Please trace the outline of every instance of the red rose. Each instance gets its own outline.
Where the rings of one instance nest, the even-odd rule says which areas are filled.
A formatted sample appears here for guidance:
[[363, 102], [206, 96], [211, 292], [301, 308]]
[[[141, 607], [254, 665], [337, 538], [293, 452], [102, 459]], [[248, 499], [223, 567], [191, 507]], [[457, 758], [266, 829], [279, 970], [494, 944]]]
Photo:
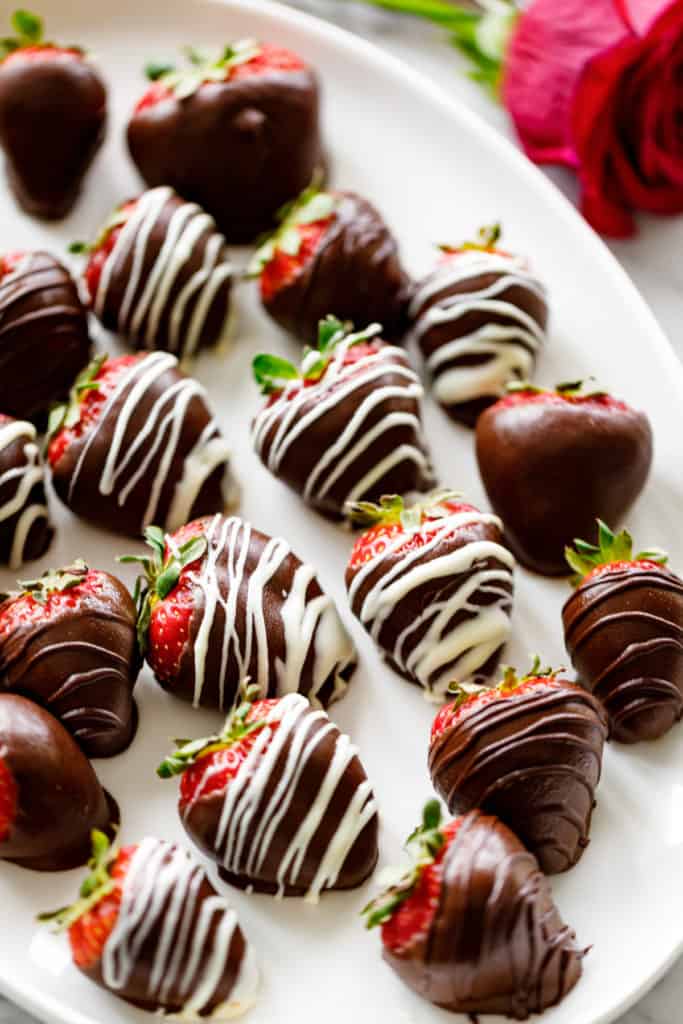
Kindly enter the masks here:
[[582, 185], [582, 212], [599, 232], [619, 237], [634, 233], [634, 209], [667, 215], [683, 211], [683, 1], [675, 0], [535, 0], [518, 18], [505, 53], [501, 92], [527, 154], [537, 163], [563, 163], [576, 170]]

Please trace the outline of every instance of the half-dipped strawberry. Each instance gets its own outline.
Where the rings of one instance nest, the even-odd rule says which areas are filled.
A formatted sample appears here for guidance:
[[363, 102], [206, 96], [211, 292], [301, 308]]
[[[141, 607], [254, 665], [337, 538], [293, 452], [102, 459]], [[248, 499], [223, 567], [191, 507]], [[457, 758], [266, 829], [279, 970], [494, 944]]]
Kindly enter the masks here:
[[226, 45], [217, 59], [190, 49], [190, 67], [179, 70], [172, 66], [151, 64], [145, 70], [154, 83], [139, 101], [128, 125], [128, 145], [134, 161], [148, 186], [170, 185], [186, 198], [199, 203], [213, 215], [230, 242], [249, 242], [274, 224], [276, 211], [304, 188], [324, 162], [319, 126], [319, 98], [316, 74], [298, 55], [274, 44], [243, 40]]
[[422, 422], [421, 401], [423, 389], [403, 350], [386, 344], [380, 339], [381, 325], [375, 324], [357, 332], [330, 315], [319, 323], [317, 349], [307, 350], [300, 368], [279, 357], [259, 354], [253, 361], [254, 377], [268, 399], [252, 424], [252, 440], [257, 453], [270, 471], [303, 497], [308, 504], [330, 518], [342, 518], [347, 501], [378, 500], [382, 494], [429, 490], [435, 482]]
[[48, 572], [36, 580], [20, 582], [21, 590], [6, 597], [0, 604], [0, 689], [23, 694], [42, 705], [57, 717], [89, 756], [111, 756], [125, 749], [133, 738], [137, 719], [132, 694], [141, 662], [137, 644], [135, 603], [124, 585], [109, 573], [88, 568], [83, 561], [77, 561], [73, 566]]
[[226, 1020], [238, 1016], [254, 1003], [258, 985], [258, 975], [251, 949], [228, 902], [214, 890], [202, 867], [181, 847], [152, 837], [120, 849], [111, 846], [105, 834], [93, 831], [90, 872], [82, 884], [78, 900], [71, 906], [41, 915], [41, 921], [55, 923], [58, 932], [67, 928], [73, 962], [88, 978], [120, 998], [148, 1011], [182, 1016], [183, 1020]]
[[683, 581], [666, 566], [667, 556], [658, 549], [634, 553], [631, 536], [625, 531], [615, 535], [603, 522], [599, 522], [597, 545], [578, 540], [566, 553], [567, 561], [576, 574], [573, 580], [576, 589], [563, 606], [563, 616], [566, 646], [581, 684], [602, 702], [609, 718], [611, 737], [625, 743], [656, 739], [668, 731], [683, 716]]
[[455, 701], [441, 709], [432, 726], [429, 755], [429, 768], [434, 786], [452, 813], [462, 814], [476, 808], [500, 818], [538, 859], [541, 869], [548, 874], [563, 871], [575, 864], [587, 846], [596, 787], [600, 777], [603, 747], [607, 732], [605, 716], [598, 701], [580, 687], [550, 669], [542, 670], [537, 658], [529, 674], [519, 679], [511, 668], [505, 670], [501, 683], [493, 689], [470, 692], [459, 690]]
[[430, 373], [435, 397], [454, 420], [473, 427], [481, 412], [503, 394], [507, 383], [515, 379], [528, 379], [532, 374], [538, 354], [544, 343], [548, 316], [546, 291], [542, 283], [530, 273], [525, 260], [499, 248], [500, 225], [480, 230], [477, 241], [464, 243], [456, 247], [440, 245], [441, 257], [435, 268], [417, 285], [410, 308], [415, 334]]
[[438, 491], [409, 507], [400, 496], [384, 496], [379, 505], [363, 502], [348, 506], [351, 520], [367, 528], [354, 546], [346, 571], [346, 584], [352, 609], [395, 670], [424, 689], [428, 699], [446, 700], [451, 683], [484, 682], [495, 670], [510, 630], [514, 558], [503, 544], [500, 519], [461, 501], [455, 492]]
[[285, 896], [305, 895], [315, 902], [324, 890], [357, 888], [373, 870], [377, 860], [378, 807], [355, 748], [321, 710], [314, 710], [301, 694], [291, 694], [279, 699], [252, 702], [249, 689], [245, 701], [234, 710], [220, 734], [183, 745], [158, 768], [162, 778], [181, 773], [179, 812], [186, 831], [203, 852], [218, 863], [221, 877], [238, 887]]
[[207, 406], [205, 388], [179, 370], [175, 356], [157, 352], [110, 359], [100, 355], [81, 373], [73, 385], [68, 403], [55, 408], [51, 414], [48, 458], [57, 495], [75, 513], [112, 531], [138, 537], [148, 523], [158, 520], [168, 529], [176, 529], [195, 515], [218, 513], [235, 500], [235, 486], [230, 470], [230, 450]]
[[567, 572], [563, 549], [577, 536], [589, 535], [597, 517], [617, 523], [642, 491], [648, 476], [652, 458], [652, 434], [647, 415], [600, 391], [585, 390], [581, 381], [559, 385], [555, 390], [542, 390], [527, 384], [515, 385], [509, 395], [484, 412], [476, 424], [476, 449], [480, 473], [493, 508], [501, 516], [511, 548], [524, 565], [545, 575], [563, 575]]
[[118, 811], [115, 804], [101, 787], [91, 765], [66, 729], [48, 712], [31, 701], [15, 694], [0, 693], [0, 858], [37, 871], [61, 871], [83, 865], [89, 857], [91, 829], [95, 828], [111, 832], [118, 821]]
[[0, 410], [21, 419], [38, 418], [41, 425], [51, 404], [65, 398], [74, 379], [87, 363], [90, 355], [87, 314], [79, 296], [76, 284], [65, 267], [48, 252], [12, 251], [0, 258]]
[[361, 325], [379, 320], [387, 338], [399, 340], [406, 328], [410, 282], [400, 263], [397, 243], [376, 208], [365, 199], [351, 192], [323, 191], [314, 183], [280, 213], [280, 227], [258, 249], [250, 265], [250, 273], [259, 277], [260, 293], [265, 309], [279, 324], [301, 340], [313, 343], [317, 335], [319, 321], [329, 314]]
[[84, 279], [91, 308], [105, 327], [120, 334], [135, 348], [168, 351], [183, 359], [190, 359], [200, 349], [216, 345], [224, 336], [230, 305], [232, 268], [224, 236], [217, 231], [213, 219], [197, 205], [186, 201], [165, 186], [149, 190], [137, 198], [121, 204], [114, 212], [93, 244], [74, 243], [70, 250], [89, 254]]
[[355, 651], [332, 602], [322, 591], [314, 569], [298, 559], [284, 539], [268, 537], [239, 518], [219, 516], [192, 521], [171, 537], [154, 527], [145, 532], [152, 556], [124, 556], [123, 561], [142, 563], [144, 573], [139, 586], [139, 640], [162, 688], [196, 705], [229, 710], [235, 705], [241, 686], [248, 678], [262, 698], [298, 691], [324, 706], [342, 695], [356, 665]]
[[554, 904], [548, 882], [541, 873], [536, 859], [502, 822], [477, 810], [443, 825], [437, 801], [426, 805], [422, 825], [415, 830], [405, 845], [415, 864], [389, 889], [365, 908], [367, 927], [382, 926], [383, 957], [407, 985], [429, 1001], [451, 1011], [468, 1014], [497, 1013], [521, 1020], [561, 1001], [580, 978], [583, 953], [576, 945], [574, 932], [564, 925]]
[[66, 47], [44, 41], [42, 20], [25, 10], [16, 10], [12, 18], [12, 27], [17, 35], [0, 41], [0, 145], [4, 150], [9, 183], [19, 203], [29, 214], [47, 219], [59, 219], [67, 214], [76, 200], [84, 176], [104, 137], [106, 118], [106, 88], [97, 70], [81, 49], [71, 46]]

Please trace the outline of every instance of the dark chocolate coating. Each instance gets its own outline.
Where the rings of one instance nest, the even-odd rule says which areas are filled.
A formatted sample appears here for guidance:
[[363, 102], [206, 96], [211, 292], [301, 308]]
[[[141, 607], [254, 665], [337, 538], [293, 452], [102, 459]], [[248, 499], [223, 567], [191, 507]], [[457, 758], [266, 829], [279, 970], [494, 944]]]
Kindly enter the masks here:
[[[430, 299], [411, 310], [418, 329], [419, 346], [425, 360], [454, 340], [497, 325], [507, 331], [516, 330], [514, 336], [506, 338], [503, 344], [514, 344], [528, 350], [530, 360], [535, 361], [535, 349], [530, 346], [516, 317], [503, 311], [480, 308], [474, 296], [493, 288], [508, 275], [504, 270], [493, 270], [471, 276], [436, 291]], [[548, 321], [548, 307], [546, 301], [536, 291], [520, 281], [495, 292], [495, 303], [506, 303], [528, 315], [544, 332]], [[498, 392], [462, 401], [440, 403], [451, 419], [470, 427], [474, 427], [480, 414], [500, 397]], [[457, 312], [470, 297], [474, 308], [454, 319], [446, 319], [420, 331], [420, 320], [431, 308], [446, 304]], [[493, 358], [490, 354], [462, 353], [449, 358], [439, 365], [435, 378], [456, 368], [465, 368], [489, 362]], [[516, 269], [512, 263], [510, 272], [514, 273]], [[430, 283], [428, 277], [421, 285]], [[438, 267], [433, 276], [440, 272]]]
[[312, 343], [316, 341], [319, 321], [331, 313], [343, 321], [350, 320], [360, 329], [371, 322], [379, 322], [383, 327], [383, 336], [392, 341], [400, 339], [407, 327], [407, 306], [412, 285], [400, 262], [397, 243], [378, 211], [369, 201], [351, 192], [338, 192], [339, 201], [333, 219], [314, 253], [296, 276], [277, 290], [273, 297], [264, 302], [265, 309], [278, 323], [300, 340]]
[[[340, 730], [325, 717], [310, 718], [315, 713], [309, 708], [288, 735], [265, 784], [257, 793], [247, 829], [241, 831], [238, 855], [225, 837], [230, 834], [230, 823], [222, 838], [218, 837], [225, 801], [225, 792], [216, 791], [192, 801], [181, 817], [185, 829], [204, 854], [218, 863], [220, 876], [229, 883], [243, 889], [250, 887], [257, 892], [287, 896], [302, 896], [310, 889], [325, 857], [360, 786], [367, 786], [366, 774], [357, 754], [349, 761], [322, 813], [320, 823], [311, 837], [297, 871], [291, 854], [297, 833], [316, 801], [338, 748]], [[345, 890], [359, 887], [373, 871], [378, 860], [378, 817], [376, 811], [356, 837], [341, 864], [335, 881], [324, 889]], [[279, 811], [284, 802], [287, 809], [268, 841], [264, 837], [263, 824]], [[290, 856], [282, 887], [278, 881], [278, 873], [289, 848]], [[289, 782], [276, 803], [272, 803], [275, 790], [287, 776]], [[237, 809], [237, 815], [249, 796], [248, 781]], [[372, 793], [368, 792], [363, 808], [358, 807], [357, 815], [372, 799]], [[306, 739], [300, 747], [294, 742]]]
[[[353, 612], [370, 631], [375, 620], [362, 621], [363, 604], [370, 591], [381, 586], [384, 578], [396, 583], [417, 564], [420, 568], [436, 562], [434, 573], [421, 579], [388, 608], [383, 604], [380, 630], [376, 639], [389, 665], [410, 682], [423, 686], [438, 699], [447, 699], [447, 693], [433, 688], [439, 680], [450, 675], [450, 680], [483, 683], [495, 672], [507, 635], [476, 669], [463, 677], [459, 672], [461, 661], [472, 657], [473, 645], [462, 642], [447, 660], [432, 659], [428, 676], [418, 675], [419, 666], [412, 670], [411, 654], [422, 645], [449, 602], [453, 602], [453, 614], [439, 625], [436, 637], [432, 635], [432, 647], [442, 644], [448, 651], [449, 641], [462, 624], [476, 620], [482, 610], [497, 604], [504, 615], [510, 616], [513, 593], [513, 559], [503, 546], [501, 533], [496, 523], [478, 520], [459, 527], [456, 533], [448, 532], [415, 563], [402, 552], [389, 551], [379, 556], [355, 590], [351, 592], [357, 573], [365, 571], [366, 566], [347, 568], [345, 577]], [[481, 542], [495, 545], [500, 551], [491, 550], [483, 557], [473, 557], [471, 564], [458, 571], [444, 573], [439, 561], [468, 546]], [[502, 574], [499, 580], [476, 584], [471, 588], [475, 575], [491, 571]], [[488, 645], [492, 636], [478, 636], [478, 643]], [[509, 561], [502, 560], [507, 554]]]
[[[324, 377], [318, 385], [301, 389], [298, 415], [292, 419], [292, 402], [285, 392], [275, 408], [267, 404], [254, 422], [255, 448], [264, 465], [322, 514], [333, 519], [344, 519], [346, 502], [353, 492], [355, 500], [377, 501], [385, 494], [405, 494], [415, 491], [427, 491], [436, 484], [422, 427], [421, 402], [415, 391], [419, 384], [416, 374], [409, 380], [404, 373], [410, 365], [404, 353], [393, 347], [382, 346], [379, 357], [385, 371], [377, 376], [375, 363], [365, 373], [359, 369], [353, 376], [329, 385]], [[355, 493], [357, 486], [377, 465], [402, 447], [406, 457], [388, 467], [387, 471], [360, 495]], [[385, 388], [388, 392], [357, 420], [356, 429], [349, 434], [349, 425], [374, 394], [380, 395]], [[370, 431], [380, 431], [371, 443], [349, 461], [348, 456]], [[346, 442], [335, 459], [329, 459], [329, 448], [339, 441], [346, 429]], [[306, 486], [325, 459], [324, 469], [318, 473], [310, 495], [305, 495]], [[290, 434], [292, 438], [282, 459], [277, 458], [277, 449]], [[322, 404], [342, 390], [346, 393], [326, 408]], [[402, 422], [392, 424], [389, 418], [396, 413], [403, 416]], [[307, 429], [299, 432], [299, 423], [308, 419]], [[325, 482], [334, 477], [333, 482], [321, 493]], [[349, 392], [350, 381], [355, 381], [355, 387]], [[283, 434], [283, 421], [289, 425]], [[423, 463], [416, 456], [424, 455]], [[267, 420], [267, 428], [260, 427]]]
[[575, 944], [575, 933], [564, 924], [553, 901], [551, 890], [535, 859], [503, 823], [474, 809], [464, 818], [443, 859], [443, 881], [438, 906], [427, 935], [399, 955], [384, 949], [384, 958], [410, 988], [442, 1008], [466, 1014], [493, 1013], [522, 1020], [560, 1002], [580, 978], [583, 953]]
[[[15, 568], [27, 561], [32, 561], [43, 555], [50, 545], [54, 534], [47, 509], [43, 467], [34, 427], [25, 421], [16, 422], [0, 415], [0, 562]], [[4, 445], [3, 436], [4, 427], [13, 433], [15, 426], [17, 431], [21, 428], [23, 432]], [[26, 524], [30, 520], [30, 526], [26, 530]]]
[[10, 272], [0, 278], [0, 411], [21, 418], [33, 418], [46, 412], [51, 403], [65, 397], [75, 378], [88, 361], [91, 347], [88, 331], [87, 314], [80, 300], [76, 285], [65, 267], [50, 254], [41, 251], [30, 253]]
[[25, 60], [11, 57], [0, 65], [0, 145], [4, 149], [9, 183], [21, 207], [30, 215], [50, 220], [62, 219], [70, 210], [77, 198], [83, 178], [104, 138], [106, 122], [106, 87], [95, 67], [84, 59], [66, 54], [58, 54], [46, 48], [44, 59], [34, 57]]
[[[245, 678], [260, 689], [260, 698], [281, 696], [283, 678], [290, 674], [292, 665], [298, 667], [296, 678], [289, 678], [289, 686], [325, 707], [342, 693], [356, 666], [355, 652], [331, 601], [325, 597], [316, 576], [311, 572], [295, 614], [297, 625], [293, 631], [290, 620], [289, 644], [282, 610], [292, 592], [297, 574], [310, 571], [282, 540], [270, 538], [236, 517], [208, 519], [205, 528], [213, 571], [207, 575], [208, 556], [197, 573], [188, 638], [173, 681], [159, 680], [162, 686], [176, 696], [200, 706], [231, 710]], [[206, 645], [200, 650], [197, 636], [206, 629]], [[290, 650], [289, 645], [301, 641], [302, 650]], [[335, 645], [324, 649], [319, 634], [326, 636], [327, 645]], [[323, 679], [320, 667], [329, 670]]]
[[562, 613], [566, 647], [581, 684], [602, 702], [609, 718], [611, 738], [626, 743], [657, 739], [668, 731], [683, 716], [683, 582], [667, 568], [626, 568], [601, 572], [578, 587], [565, 603]]
[[476, 808], [500, 818], [538, 859], [541, 869], [549, 875], [566, 870], [576, 863], [587, 846], [596, 787], [600, 777], [603, 747], [607, 732], [605, 715], [598, 702], [580, 687], [562, 679], [490, 701], [470, 710], [465, 705], [455, 722], [431, 742], [428, 765], [434, 786], [453, 814], [460, 815]]
[[319, 128], [319, 100], [317, 78], [310, 68], [293, 71], [271, 70], [232, 81], [206, 83], [189, 97], [178, 99], [173, 96], [133, 114], [127, 132], [129, 151], [148, 186], [171, 185], [185, 198], [197, 202], [212, 214], [231, 243], [248, 243], [273, 226], [278, 209], [301, 192], [325, 163]]
[[[188, 1019], [208, 1019], [214, 1010], [231, 999], [248, 951], [247, 941], [226, 900], [220, 897], [200, 864], [184, 849], [159, 839], [146, 839], [133, 853], [134, 879], [128, 874], [124, 880], [124, 900], [129, 912], [126, 931], [120, 933], [116, 952], [112, 957], [122, 985], [108, 986], [102, 957], [89, 967], [78, 968], [92, 981], [126, 1001], [144, 1010], [166, 1014], [180, 1014], [211, 977], [215, 983], [205, 990], [206, 999]], [[113, 942], [113, 932], [104, 947]], [[169, 938], [168, 946], [162, 943], [167, 934]]]
[[569, 571], [563, 549], [577, 538], [594, 535], [596, 517], [612, 524], [619, 523], [646, 483], [652, 459], [652, 432], [645, 414], [618, 403], [604, 404], [600, 401], [570, 401], [550, 399], [508, 403], [505, 399], [482, 414], [476, 426], [476, 449], [480, 473], [493, 509], [504, 519], [506, 539], [523, 565], [544, 575], [566, 575]]
[[[186, 407], [179, 399], [178, 387], [183, 380], [188, 388], [191, 380], [177, 369], [174, 358], [161, 352], [140, 356], [140, 372], [134, 379], [126, 375], [120, 381], [114, 397], [108, 401], [100, 418], [71, 443], [51, 470], [56, 494], [75, 514], [114, 532], [139, 538], [144, 525], [153, 521], [171, 530], [183, 524], [169, 521], [174, 495], [186, 471], [186, 461], [212, 419], [202, 391], [193, 393]], [[187, 519], [220, 511], [225, 508], [224, 479], [230, 480], [227, 455], [204, 480], [191, 506]], [[124, 427], [115, 465], [117, 471], [112, 492], [108, 493], [102, 482], [116, 429]], [[128, 415], [122, 417], [123, 408], [152, 359], [173, 361], [159, 364], [159, 372], [148, 381]], [[149, 512], [150, 493], [157, 476], [161, 482], [155, 507]], [[121, 492], [135, 474], [138, 478], [122, 502]], [[174, 438], [174, 420], [177, 414], [181, 426]], [[173, 455], [166, 467], [162, 463], [170, 448]]]
[[46, 711], [27, 699], [14, 694], [0, 694], [0, 755], [15, 781], [18, 791], [17, 815], [6, 840], [0, 844], [0, 857], [37, 871], [58, 871], [71, 869], [86, 863], [91, 855], [91, 831], [96, 828], [112, 835], [112, 826], [118, 822], [118, 809], [101, 787], [90, 764], [67, 731]]
[[[16, 692], [38, 702], [59, 719], [89, 757], [106, 757], [119, 753], [129, 745], [135, 733], [136, 716], [132, 693], [141, 664], [136, 633], [136, 609], [131, 595], [119, 580], [105, 572], [98, 572], [98, 584], [95, 592], [85, 588], [76, 607], [62, 608], [44, 621], [25, 622], [0, 639], [0, 689]], [[0, 609], [0, 617], [12, 601], [11, 597]]]
[[232, 269], [225, 239], [216, 229], [215, 224], [203, 211], [166, 188], [145, 192], [138, 199], [130, 219], [139, 218], [135, 233], [122, 232], [106, 262], [107, 283], [91, 298], [93, 311], [106, 328], [120, 334], [136, 349], [170, 351], [181, 359], [192, 356], [201, 349], [216, 345], [223, 336], [230, 304]]

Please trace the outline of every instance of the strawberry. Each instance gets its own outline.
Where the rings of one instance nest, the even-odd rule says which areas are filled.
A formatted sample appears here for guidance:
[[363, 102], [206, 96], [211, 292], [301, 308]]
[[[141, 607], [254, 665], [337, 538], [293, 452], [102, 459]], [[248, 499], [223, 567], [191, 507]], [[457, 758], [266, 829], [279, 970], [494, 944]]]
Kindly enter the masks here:
[[226, 46], [220, 58], [213, 60], [191, 48], [187, 51], [192, 67], [184, 71], [179, 71], [172, 65], [149, 63], [145, 70], [147, 76], [153, 83], [137, 103], [134, 114], [154, 107], [160, 102], [174, 97], [185, 98], [204, 86], [219, 82], [232, 82], [263, 75], [272, 72], [302, 71], [306, 66], [299, 56], [285, 48], [269, 44], [257, 44], [250, 40], [242, 40]]
[[[407, 508], [402, 498], [396, 495], [382, 497], [379, 506], [368, 503], [359, 503], [349, 506], [348, 513], [351, 520], [355, 525], [370, 525], [355, 542], [346, 570], [352, 572], [361, 566], [381, 556], [386, 550], [389, 542], [403, 536], [405, 540], [392, 551], [397, 558], [423, 547], [441, 530], [445, 516], [478, 511], [470, 504], [459, 501], [456, 492], [442, 492], [436, 491], [424, 501]], [[455, 525], [452, 532], [442, 539], [447, 540], [456, 537], [459, 527]]]
[[490, 407], [479, 417], [476, 427], [476, 452], [481, 476], [492, 505], [505, 524], [506, 537], [513, 551], [526, 566], [544, 575], [562, 575], [566, 573], [564, 550], [575, 536], [584, 536], [592, 529], [596, 518], [617, 522], [642, 491], [648, 477], [652, 459], [652, 432], [647, 416], [599, 390], [585, 387], [583, 381], [572, 381], [551, 390], [539, 389], [521, 381], [509, 386], [509, 394]]
[[16, 819], [18, 804], [18, 791], [16, 782], [8, 766], [1, 755], [0, 758], [0, 845], [6, 840]]
[[27, 212], [48, 219], [59, 219], [69, 211], [77, 196], [81, 181], [103, 139], [106, 119], [106, 89], [96, 70], [79, 47], [58, 45], [43, 40], [43, 25], [41, 19], [25, 10], [16, 10], [11, 20], [16, 35], [0, 40], [0, 142], [5, 150], [9, 181], [20, 203]]
[[28, 626], [44, 625], [61, 615], [79, 609], [84, 599], [90, 595], [97, 595], [106, 584], [107, 574], [96, 570], [90, 570], [82, 560], [76, 560], [71, 567], [50, 571], [36, 580], [20, 581], [21, 593], [6, 595], [0, 607], [0, 643], [17, 631]]
[[136, 598], [138, 606], [138, 637], [141, 650], [146, 656], [159, 682], [170, 684], [175, 680], [183, 653], [188, 643], [190, 624], [199, 595], [196, 585], [196, 573], [207, 550], [207, 543], [204, 532], [211, 520], [207, 518], [190, 522], [172, 535], [166, 536], [160, 528], [152, 526], [145, 529], [145, 538], [152, 551], [152, 556], [121, 556], [120, 562], [142, 564], [145, 575], [139, 583]]
[[619, 573], [629, 570], [642, 571], [657, 570], [666, 565], [668, 558], [667, 554], [659, 549], [648, 549], [633, 555], [633, 543], [631, 535], [625, 529], [616, 535], [602, 520], [598, 520], [598, 544], [592, 544], [577, 538], [574, 542], [574, 548], [567, 546], [565, 550], [566, 561], [575, 573], [571, 580], [573, 586], [580, 586], [597, 577], [607, 573]]
[[85, 971], [92, 970], [99, 964], [106, 943], [114, 929], [119, 915], [123, 887], [136, 847], [132, 846], [121, 848], [111, 844], [109, 838], [100, 830], [92, 830], [92, 855], [88, 865], [89, 873], [81, 885], [78, 899], [73, 905], [39, 915], [39, 921], [54, 923], [57, 931], [67, 930], [74, 964]]
[[[215, 794], [224, 794], [242, 767], [254, 744], [257, 734], [265, 725], [269, 714], [279, 704], [277, 699], [256, 700], [252, 704], [253, 690], [247, 688], [244, 701], [231, 713], [222, 732], [212, 737], [183, 744], [159, 766], [157, 773], [162, 778], [169, 778], [176, 774], [181, 774], [179, 808], [182, 816], [190, 805], [200, 799], [209, 797]], [[271, 721], [268, 742], [272, 739], [280, 723]]]
[[383, 895], [366, 906], [363, 911], [368, 929], [382, 925], [382, 942], [387, 949], [396, 954], [406, 954], [414, 944], [424, 940], [428, 934], [438, 906], [443, 880], [443, 860], [460, 827], [460, 821], [456, 819], [442, 826], [440, 804], [432, 800], [424, 807], [422, 823], [409, 837], [405, 847], [414, 861], [414, 867]]
[[103, 354], [94, 359], [78, 376], [71, 390], [68, 403], [54, 408], [51, 414], [48, 429], [48, 461], [53, 468], [57, 465], [73, 442], [84, 435], [99, 421], [103, 408], [127, 369], [143, 356], [129, 355], [109, 359]]
[[125, 202], [118, 207], [102, 229], [98, 237], [92, 245], [81, 242], [75, 242], [70, 245], [69, 251], [75, 254], [87, 253], [89, 258], [83, 275], [91, 306], [95, 299], [103, 269], [123, 229], [138, 204], [136, 198]]
[[3, 255], [0, 259], [0, 280], [11, 272], [26, 258], [27, 254], [26, 250], [14, 250]]

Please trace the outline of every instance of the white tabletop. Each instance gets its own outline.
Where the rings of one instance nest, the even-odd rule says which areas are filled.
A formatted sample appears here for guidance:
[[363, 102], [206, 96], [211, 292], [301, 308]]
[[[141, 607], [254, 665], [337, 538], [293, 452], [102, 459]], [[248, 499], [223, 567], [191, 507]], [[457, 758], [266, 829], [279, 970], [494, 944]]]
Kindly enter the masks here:
[[[431, 77], [470, 106], [499, 131], [513, 137], [504, 112], [462, 73], [465, 61], [444, 42], [444, 34], [438, 28], [401, 18], [343, 0], [295, 0], [295, 5], [320, 15], [377, 43]], [[683, 249], [683, 218], [665, 220], [642, 218], [639, 238], [625, 242], [611, 243], [610, 247], [649, 303], [679, 355], [683, 358], [683, 263], [675, 258]], [[679, 962], [664, 979], [632, 1010], [619, 1020], [619, 1024], [679, 1024], [683, 1002], [683, 960]], [[0, 997], [0, 1024], [32, 1024], [32, 1019]], [[573, 196], [573, 186], [570, 176], [561, 171], [551, 171], [550, 176], [569, 196]]]

